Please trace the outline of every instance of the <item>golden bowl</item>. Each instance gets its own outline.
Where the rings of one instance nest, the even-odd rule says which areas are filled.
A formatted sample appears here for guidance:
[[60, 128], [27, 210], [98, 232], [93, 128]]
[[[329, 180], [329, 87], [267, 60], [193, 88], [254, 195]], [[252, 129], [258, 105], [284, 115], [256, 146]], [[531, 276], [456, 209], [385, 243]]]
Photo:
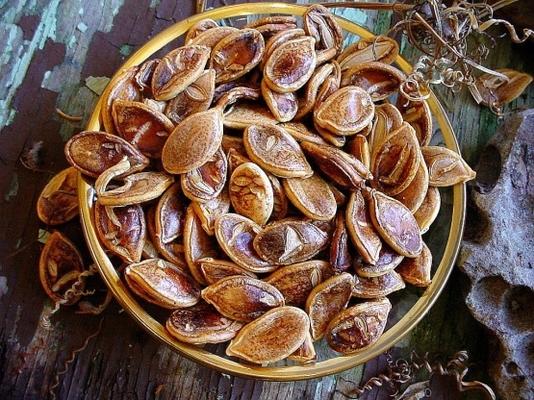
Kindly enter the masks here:
[[[406, 313], [384, 333], [374, 345], [357, 354], [345, 356], [336, 355], [327, 359], [304, 365], [288, 365], [264, 367], [238, 362], [215, 354], [202, 348], [177, 341], [168, 334], [163, 325], [142, 307], [123, 282], [99, 241], [93, 223], [94, 189], [80, 174], [78, 181], [81, 221], [88, 246], [92, 256], [106, 284], [123, 308], [149, 333], [181, 354], [201, 364], [229, 374], [250, 378], [278, 381], [289, 381], [316, 378], [340, 372], [363, 363], [383, 353], [408, 334], [430, 309], [442, 291], [451, 272], [458, 252], [463, 231], [465, 212], [465, 184], [460, 184], [453, 186], [451, 200], [444, 202], [449, 210], [440, 210], [441, 218], [436, 221], [447, 238], [446, 243], [439, 239], [441, 258], [434, 256], [439, 263], [433, 272], [433, 281]], [[220, 19], [262, 14], [286, 14], [300, 16], [307, 10], [305, 6], [276, 3], [257, 3], [222, 7], [204, 12], [177, 23], [163, 31], [150, 40], [130, 57], [121, 68], [126, 68], [141, 63], [166, 45], [186, 32], [193, 24], [204, 18]], [[427, 102], [441, 131], [442, 143], [451, 150], [459, 152], [458, 144], [447, 116], [433, 92]], [[365, 38], [374, 37], [372, 33], [350, 21], [338, 17], [337, 20], [344, 31]], [[102, 102], [98, 102], [87, 125], [87, 130], [100, 130], [99, 116]], [[409, 72], [412, 66], [400, 56], [395, 62], [405, 72]]]

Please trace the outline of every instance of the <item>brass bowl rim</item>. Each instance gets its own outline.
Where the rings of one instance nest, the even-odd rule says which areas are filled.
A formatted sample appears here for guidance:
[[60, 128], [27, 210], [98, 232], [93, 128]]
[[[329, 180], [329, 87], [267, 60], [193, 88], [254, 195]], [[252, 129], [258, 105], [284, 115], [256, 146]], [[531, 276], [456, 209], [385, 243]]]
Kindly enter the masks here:
[[[218, 356], [199, 347], [180, 342], [172, 338], [161, 324], [145, 311], [139, 304], [122, 281], [98, 239], [92, 220], [92, 209], [94, 198], [94, 190], [79, 173], [78, 182], [78, 191], [80, 207], [80, 219], [89, 250], [104, 281], [122, 307], [150, 334], [182, 355], [203, 365], [225, 373], [248, 378], [277, 381], [290, 381], [317, 378], [341, 372], [361, 364], [383, 353], [408, 334], [426, 314], [440, 295], [453, 268], [459, 250], [465, 222], [466, 194], [465, 184], [458, 184], [453, 187], [453, 205], [448, 240], [440, 263], [433, 277], [432, 283], [411, 308], [396, 324], [389, 328], [375, 344], [357, 354], [336, 357], [310, 364], [273, 367], [264, 367], [238, 362]], [[305, 12], [307, 6], [279, 3], [254, 3], [221, 7], [198, 14], [176, 23], [159, 33], [138, 50], [119, 68], [106, 88], [108, 91], [121, 70], [140, 63], [164, 46], [184, 33], [194, 24], [204, 18], [217, 19], [258, 14], [286, 14], [300, 16]], [[446, 147], [459, 153], [459, 147], [446, 113], [432, 91], [428, 103], [441, 129]], [[336, 16], [340, 25], [344, 30], [364, 38], [369, 38], [375, 36], [362, 27], [346, 19]], [[99, 116], [102, 104], [102, 95], [94, 109], [86, 128], [86, 130], [100, 130]], [[396, 61], [398, 66], [405, 72], [410, 71], [412, 66], [400, 56]]]

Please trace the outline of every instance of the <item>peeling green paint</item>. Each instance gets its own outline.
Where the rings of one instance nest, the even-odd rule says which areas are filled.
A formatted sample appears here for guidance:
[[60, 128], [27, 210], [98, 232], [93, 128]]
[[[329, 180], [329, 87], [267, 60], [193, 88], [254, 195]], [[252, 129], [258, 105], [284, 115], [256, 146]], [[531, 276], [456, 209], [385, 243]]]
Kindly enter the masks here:
[[14, 173], [12, 176], [10, 184], [8, 190], [5, 194], [3, 199], [7, 202], [11, 201], [13, 198], [17, 196], [19, 188], [18, 174]]
[[100, 96], [107, 85], [109, 83], [110, 79], [109, 77], [100, 77], [88, 76], [85, 81], [85, 85], [93, 92], [99, 96]]
[[125, 57], [129, 56], [132, 52], [134, 47], [131, 45], [127, 44], [123, 44], [120, 48], [120, 54]]

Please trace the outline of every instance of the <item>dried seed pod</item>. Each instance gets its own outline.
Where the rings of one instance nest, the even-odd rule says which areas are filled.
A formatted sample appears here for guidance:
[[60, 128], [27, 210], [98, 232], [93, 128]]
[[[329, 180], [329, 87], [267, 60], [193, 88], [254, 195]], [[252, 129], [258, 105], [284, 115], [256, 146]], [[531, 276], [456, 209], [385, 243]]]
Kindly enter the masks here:
[[39, 196], [36, 207], [38, 216], [41, 221], [48, 225], [57, 225], [62, 224], [72, 219], [78, 215], [78, 206], [77, 185], [78, 173], [75, 168], [69, 167], [56, 174], [47, 184], [43, 189]]
[[74, 167], [84, 174], [96, 178], [107, 169], [116, 164], [125, 157], [130, 163], [130, 168], [127, 173], [139, 172], [148, 166], [149, 160], [138, 150], [131, 144], [125, 140], [117, 136], [103, 132], [91, 131], [84, 131], [72, 136], [65, 145], [65, 155], [68, 162]]
[[283, 186], [291, 203], [306, 216], [315, 220], [331, 220], [335, 216], [337, 209], [337, 204], [334, 196], [328, 185], [319, 175], [315, 174], [307, 178], [288, 178], [283, 181]]
[[184, 255], [191, 274], [196, 281], [202, 284], [206, 283], [200, 267], [199, 260], [208, 257], [217, 257], [217, 247], [213, 238], [206, 233], [203, 229], [200, 221], [196, 215], [191, 205], [187, 209], [185, 217], [184, 236], [183, 242], [184, 244]]
[[371, 219], [375, 228], [383, 240], [402, 256], [413, 258], [419, 255], [422, 250], [422, 241], [419, 227], [417, 222], [408, 208], [398, 201], [382, 193], [375, 190], [370, 190], [368, 202]]
[[221, 192], [225, 186], [228, 167], [226, 156], [220, 147], [219, 150], [205, 163], [201, 166], [186, 173], [181, 175], [181, 181], [182, 189], [186, 197], [193, 201], [204, 202], [215, 199]]
[[103, 206], [97, 201], [94, 208], [94, 222], [96, 231], [99, 238], [106, 248], [118, 256], [127, 263], [140, 262], [146, 236], [146, 231], [145, 218], [143, 210], [139, 205], [133, 205], [115, 208]]
[[165, 259], [185, 271], [188, 267], [185, 258], [184, 251], [184, 247], [181, 243], [174, 241], [167, 243], [162, 242], [160, 237], [157, 232], [155, 226], [155, 207], [150, 207], [146, 213], [146, 224], [147, 230], [150, 240], [157, 251], [156, 257], [143, 257], [146, 258], [159, 258], [158, 253]]
[[138, 102], [119, 100], [115, 100], [112, 107], [112, 112], [116, 130], [120, 136], [132, 144], [148, 157], [156, 158], [160, 157], [161, 151], [164, 144], [174, 127], [173, 123], [163, 114], [142, 103]]
[[377, 262], [373, 265], [374, 264], [368, 264], [358, 261], [354, 265], [356, 274], [361, 277], [368, 278], [376, 277], [387, 273], [395, 269], [400, 263], [404, 258], [384, 243], [381, 248]]
[[367, 168], [359, 161], [354, 157], [337, 148], [326, 145], [318, 145], [314, 143], [304, 142], [300, 145], [307, 155], [312, 158], [322, 172], [338, 184], [345, 187], [350, 187], [354, 188], [359, 186], [364, 180], [373, 178]]
[[345, 354], [353, 354], [361, 351], [367, 348], [376, 342], [380, 337], [384, 331], [391, 308], [391, 304], [387, 298], [376, 301], [361, 303], [347, 309], [338, 314], [329, 324], [325, 336], [330, 347], [336, 351]]
[[219, 27], [219, 25], [214, 20], [206, 18], [199, 21], [191, 26], [188, 31], [185, 37], [184, 42], [187, 44], [191, 44], [191, 41], [199, 36], [199, 35], [208, 30]]
[[424, 160], [428, 168], [429, 178], [429, 185], [436, 187], [445, 187], [454, 185], [460, 183], [464, 183], [475, 178], [476, 174], [459, 154], [444, 147], [438, 146], [423, 146], [421, 150]]
[[317, 93], [314, 108], [315, 109], [319, 108], [325, 100], [340, 88], [341, 78], [341, 70], [338, 63], [335, 61], [331, 61], [330, 63], [333, 67], [331, 74], [322, 82]]
[[299, 348], [289, 356], [286, 358], [289, 360], [296, 361], [300, 363], [308, 363], [314, 361], [316, 358], [316, 353], [311, 335], [309, 332], [307, 332], [305, 340]]
[[396, 40], [385, 36], [380, 35], [369, 39], [362, 39], [355, 43], [345, 48], [339, 56], [337, 60], [343, 70], [359, 65], [375, 61], [387, 64], [393, 63], [399, 54], [399, 46]]
[[215, 87], [215, 72], [212, 68], [205, 71], [191, 84], [175, 97], [166, 103], [165, 114], [173, 123], [178, 124], [188, 116], [198, 112], [205, 111], [210, 107], [213, 99]]
[[374, 113], [374, 105], [368, 93], [362, 89], [356, 86], [346, 86], [331, 94], [314, 112], [314, 121], [317, 125], [338, 135], [353, 135], [359, 132], [367, 126], [372, 120]]
[[80, 297], [79, 291], [83, 291], [83, 282], [77, 287], [78, 291], [74, 292], [68, 290], [72, 288], [72, 284], [77, 281], [79, 276], [84, 270], [82, 258], [77, 248], [68, 238], [58, 231], [54, 231], [49, 237], [41, 252], [39, 263], [39, 276], [41, 284], [45, 292], [53, 301], [68, 305], [76, 303]]
[[228, 162], [228, 167], [230, 176], [237, 167], [245, 163], [248, 163], [252, 161], [246, 156], [246, 151], [244, 155], [240, 153], [234, 149], [230, 149], [227, 156]]
[[233, 27], [227, 26], [220, 26], [208, 30], [199, 34], [196, 38], [192, 40], [190, 44], [208, 47], [211, 51], [221, 40], [230, 35], [239, 31], [238, 29]]
[[165, 244], [172, 242], [183, 235], [185, 220], [186, 206], [180, 195], [180, 185], [177, 183], [173, 183], [163, 194], [159, 199], [155, 209], [154, 222], [155, 232], [161, 242]]
[[349, 248], [349, 242], [347, 228], [346, 226], [344, 213], [340, 211], [337, 215], [335, 222], [336, 224], [332, 238], [329, 257], [331, 266], [336, 273], [346, 272], [352, 265], [352, 257]]
[[261, 258], [271, 264], [276, 265], [288, 265], [308, 260], [325, 248], [328, 243], [330, 235], [310, 221], [289, 219], [273, 222], [267, 225], [262, 231], [258, 233], [253, 242], [254, 249]]
[[222, 343], [230, 340], [234, 338], [244, 324], [227, 318], [223, 316], [212, 306], [204, 303], [200, 303], [190, 308], [175, 310], [170, 316], [166, 322], [166, 329], [172, 336], [180, 341], [197, 345], [209, 343]]
[[271, 174], [266, 174], [271, 184], [273, 192], [273, 210], [271, 214], [271, 220], [279, 220], [283, 218], [287, 215], [288, 209], [288, 200], [285, 192], [278, 178]]
[[372, 299], [378, 299], [386, 296], [394, 292], [405, 288], [405, 283], [399, 274], [393, 270], [387, 273], [376, 277], [359, 277], [355, 276], [355, 283], [353, 288], [352, 295], [357, 298]]
[[244, 86], [237, 86], [232, 88], [220, 96], [215, 105], [226, 113], [228, 108], [232, 106], [235, 103], [241, 100], [256, 100], [260, 99], [261, 95], [261, 89], [259, 88]]
[[278, 267], [261, 259], [256, 252], [253, 246], [253, 242], [258, 233], [261, 231], [261, 227], [251, 220], [238, 214], [228, 213], [218, 218], [215, 223], [215, 235], [220, 246], [229, 258], [244, 269], [256, 273], [261, 273], [270, 272]]
[[370, 169], [371, 159], [369, 145], [367, 140], [365, 136], [360, 134], [358, 134], [352, 138], [348, 145], [348, 153], [355, 157], [357, 159], [368, 169]]
[[371, 161], [375, 156], [375, 154], [379, 147], [391, 133], [397, 130], [402, 126], [403, 120], [402, 114], [400, 112], [394, 105], [386, 103], [375, 106], [375, 115], [373, 125], [368, 140], [371, 151]]
[[397, 271], [405, 282], [418, 287], [428, 287], [431, 283], [432, 254], [427, 245], [423, 243], [423, 249], [421, 253], [418, 257], [412, 259], [408, 258], [402, 261], [398, 267]]
[[265, 43], [262, 34], [254, 29], [242, 29], [225, 37], [214, 46], [211, 54], [210, 65], [216, 72], [216, 82], [226, 82], [234, 80], [244, 75], [258, 65], [262, 57], [265, 47]]
[[329, 182], [329, 186], [336, 200], [336, 202], [338, 206], [342, 206], [346, 204], [347, 200], [347, 196], [339, 189], [333, 184]]
[[306, 34], [314, 38], [316, 42], [315, 46], [317, 50], [322, 50], [334, 48], [337, 53], [341, 52], [343, 41], [343, 36], [341, 28], [334, 17], [327, 8], [319, 4], [315, 4], [308, 7], [303, 17], [303, 24]]
[[271, 184], [265, 172], [254, 163], [247, 162], [238, 166], [233, 172], [231, 176], [229, 186], [230, 198], [232, 205], [236, 212], [250, 219], [260, 225], [266, 224], [272, 212], [274, 203], [273, 192]]
[[198, 260], [199, 266], [204, 278], [208, 285], [214, 284], [224, 278], [231, 276], [248, 276], [254, 278], [258, 278], [255, 274], [240, 267], [236, 264], [225, 260], [216, 259], [207, 257]]
[[400, 95], [397, 100], [397, 107], [401, 113], [404, 121], [409, 123], [414, 129], [419, 142], [421, 146], [428, 146], [433, 134], [433, 126], [431, 110], [427, 102], [425, 101], [414, 102], [407, 99]]
[[281, 122], [286, 122], [292, 120], [296, 115], [298, 108], [297, 96], [293, 92], [285, 93], [279, 93], [272, 90], [268, 87], [264, 80], [262, 80], [261, 89], [262, 95], [265, 102], [276, 119]]
[[491, 74], [483, 74], [475, 80], [475, 85], [478, 92], [477, 101], [487, 106], [497, 109], [519, 97], [524, 91], [528, 85], [532, 82], [533, 78], [531, 75], [510, 69], [507, 68], [503, 69], [497, 69], [496, 71], [506, 76], [508, 81]]
[[314, 109], [317, 99], [318, 92], [321, 86], [332, 73], [334, 69], [334, 65], [331, 63], [326, 63], [317, 68], [309, 80], [306, 84], [303, 95], [299, 97], [298, 106], [298, 111], [295, 116], [295, 119], [301, 119]]
[[155, 70], [152, 79], [152, 92], [156, 100], [170, 100], [184, 90], [197, 79], [201, 75], [210, 56], [210, 48], [199, 45], [187, 45], [178, 48], [170, 52], [162, 58]]
[[384, 99], [397, 92], [401, 84], [406, 78], [403, 72], [393, 66], [379, 62], [371, 62], [354, 66], [343, 71], [341, 81], [341, 86], [346, 86], [351, 85], [359, 87], [366, 91], [370, 95], [372, 100], [376, 102]]
[[167, 103], [166, 101], [159, 101], [148, 98], [144, 98], [146, 99], [143, 99], [143, 104], [144, 104], [153, 110], [162, 113], [164, 113]]
[[102, 94], [102, 98], [101, 117], [104, 129], [108, 134], [115, 134], [115, 127], [112, 115], [112, 105], [115, 100], [134, 101], [141, 101], [141, 93], [137, 84], [136, 85], [135, 77], [138, 71], [138, 67], [134, 66], [125, 70], [121, 71], [120, 75], [107, 87]]
[[373, 185], [389, 195], [392, 196], [399, 194], [407, 188], [413, 180], [417, 173], [422, 160], [419, 144], [413, 128], [408, 123], [403, 123], [400, 128], [390, 134], [382, 143], [377, 146], [378, 149], [371, 160], [372, 169], [371, 170], [375, 178]]
[[270, 284], [260, 280], [247, 276], [231, 276], [222, 279], [202, 290], [202, 298], [207, 302], [211, 304], [223, 315], [234, 320], [248, 322], [253, 320], [259, 317], [272, 308], [279, 307], [284, 305], [284, 298], [280, 291]]
[[305, 312], [298, 308], [289, 306], [284, 306], [269, 311], [259, 318], [243, 327], [238, 334], [231, 342], [226, 351], [227, 355], [238, 357], [257, 364], [265, 364], [281, 360], [289, 356], [293, 353], [301, 346], [305, 339], [310, 326], [309, 319]]
[[306, 36], [306, 37], [290, 40], [277, 47], [272, 53], [266, 63], [264, 69], [264, 78], [267, 84], [272, 90], [282, 93], [293, 92], [303, 87], [313, 74], [317, 61], [317, 56], [315, 50], [315, 39]]
[[266, 170], [276, 176], [283, 177], [306, 177], [311, 176], [313, 172], [296, 140], [282, 128], [274, 125], [251, 125], [245, 129], [244, 136], [244, 144], [248, 155], [253, 161]]
[[244, 129], [251, 125], [256, 125], [277, 124], [277, 120], [270, 111], [270, 110], [263, 105], [251, 102], [242, 102], [233, 106], [231, 110], [226, 113], [224, 117], [224, 126], [233, 129]]
[[245, 28], [253, 28], [259, 31], [266, 40], [270, 39], [277, 34], [288, 30], [292, 30], [296, 28], [296, 18], [292, 16], [271, 16], [267, 17], [261, 18], [246, 25]]
[[204, 202], [199, 202], [195, 201], [191, 202], [192, 207], [200, 221], [203, 229], [208, 235], [213, 236], [214, 234], [214, 225], [217, 218], [222, 215], [228, 213], [231, 205], [227, 188], [224, 188], [218, 196], [211, 200]]
[[378, 261], [381, 248], [382, 248], [382, 242], [375, 229], [372, 222], [367, 204], [361, 190], [357, 190], [351, 193], [346, 210], [346, 224], [352, 241], [364, 261], [370, 264], [374, 264]]
[[265, 50], [262, 60], [260, 63], [260, 69], [263, 71], [266, 62], [270, 57], [273, 51], [277, 48], [282, 44], [288, 41], [304, 36], [305, 34], [304, 30], [299, 28], [292, 28], [294, 29], [289, 29], [278, 32], [268, 39], [266, 43]]
[[277, 288], [283, 295], [285, 299], [285, 304], [302, 307], [312, 289], [320, 283], [323, 279], [322, 272], [327, 262], [319, 260], [311, 260], [287, 266], [280, 268], [263, 280]]
[[344, 146], [346, 143], [346, 136], [340, 136], [336, 134], [331, 133], [330, 131], [320, 126], [314, 121], [314, 127], [315, 129], [319, 134], [327, 143], [340, 148]]
[[406, 206], [413, 214], [420, 206], [425, 198], [429, 182], [429, 178], [427, 168], [425, 162], [420, 162], [417, 173], [410, 184], [402, 191], [393, 197], [398, 200]]
[[124, 275], [127, 283], [131, 290], [145, 300], [164, 308], [170, 309], [185, 308], [195, 305], [200, 300], [200, 288], [190, 275], [171, 263], [158, 258], [150, 259], [128, 265], [124, 271]]
[[281, 127], [293, 137], [297, 142], [301, 142], [306, 141], [318, 144], [328, 144], [322, 137], [308, 129], [304, 124], [296, 122], [288, 122], [279, 124], [280, 128]]
[[152, 59], [144, 62], [140, 65], [137, 72], [134, 77], [135, 82], [138, 86], [144, 101], [148, 100], [148, 98], [152, 98], [153, 96], [151, 85], [151, 81], [155, 70], [161, 59]]
[[428, 187], [425, 198], [420, 206], [414, 214], [414, 216], [421, 230], [421, 235], [427, 232], [429, 228], [436, 218], [439, 212], [441, 205], [441, 199], [439, 189], [435, 187]]
[[338, 275], [335, 275], [315, 287], [311, 292], [306, 301], [305, 309], [310, 319], [311, 325], [311, 335], [314, 340], [318, 340], [322, 338], [330, 321], [338, 314], [345, 309], [351, 297], [353, 285], [354, 281], [352, 275], [344, 272]]
[[189, 172], [201, 166], [209, 160], [217, 151], [220, 147], [222, 141], [223, 131], [223, 118], [220, 109], [209, 109], [209, 110], [191, 115], [178, 124], [167, 140], [163, 148], [161, 157], [164, 169], [171, 174], [180, 174]]

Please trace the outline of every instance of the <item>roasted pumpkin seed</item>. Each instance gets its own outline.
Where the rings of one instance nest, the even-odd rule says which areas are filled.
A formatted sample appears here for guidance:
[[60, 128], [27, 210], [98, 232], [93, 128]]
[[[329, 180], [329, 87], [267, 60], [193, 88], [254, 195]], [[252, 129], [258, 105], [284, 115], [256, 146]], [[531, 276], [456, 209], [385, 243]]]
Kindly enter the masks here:
[[191, 202], [192, 207], [200, 221], [203, 229], [210, 236], [214, 235], [214, 225], [217, 218], [222, 215], [228, 213], [231, 204], [227, 188], [224, 188], [218, 196], [211, 200], [204, 202], [199, 202], [195, 201]]
[[239, 275], [252, 277], [253, 278], [258, 278], [255, 274], [240, 267], [236, 264], [225, 260], [216, 259], [207, 257], [198, 260], [203, 276], [208, 285], [211, 285], [226, 277]]
[[343, 71], [341, 81], [341, 86], [346, 86], [350, 85], [359, 87], [367, 92], [375, 102], [383, 100], [397, 92], [401, 84], [406, 78], [404, 74], [398, 69], [388, 64], [377, 62], [370, 62], [351, 67]]
[[438, 146], [426, 146], [421, 148], [421, 151], [428, 169], [429, 177], [429, 185], [436, 187], [445, 187], [454, 185], [460, 183], [464, 183], [475, 178], [476, 174], [459, 154], [447, 148]]
[[431, 282], [432, 254], [426, 244], [423, 244], [423, 249], [420, 255], [415, 258], [408, 258], [402, 261], [396, 270], [405, 282], [418, 287], [428, 287]]
[[337, 53], [341, 52], [343, 41], [343, 36], [342, 31], [334, 16], [330, 13], [328, 9], [319, 4], [315, 4], [308, 7], [303, 17], [303, 24], [306, 34], [314, 38], [316, 42], [316, 50], [324, 50], [334, 48]]
[[306, 178], [290, 178], [283, 180], [283, 186], [288, 197], [292, 204], [306, 216], [312, 219], [319, 220], [330, 220], [334, 217], [337, 210], [337, 204], [334, 196], [328, 184], [318, 175], [316, 174]]
[[353, 297], [368, 299], [376, 299], [384, 297], [394, 292], [405, 288], [405, 283], [399, 274], [393, 270], [389, 272], [375, 277], [359, 277], [355, 276], [355, 282], [352, 293]]
[[262, 97], [272, 113], [279, 122], [286, 122], [292, 120], [296, 115], [298, 108], [297, 96], [293, 92], [285, 93], [279, 93], [272, 90], [268, 87], [263, 79], [261, 86]]
[[336, 273], [345, 272], [352, 266], [352, 257], [350, 253], [348, 234], [345, 221], [345, 217], [343, 212], [338, 212], [335, 222], [336, 223], [330, 247], [330, 262], [331, 266]]
[[75, 168], [70, 167], [60, 172], [53, 177], [42, 190], [37, 201], [37, 214], [40, 220], [48, 225], [57, 225], [62, 224], [72, 219], [78, 215], [78, 207], [77, 184], [78, 174]]
[[439, 212], [441, 204], [441, 199], [439, 189], [435, 187], [429, 187], [426, 193], [426, 195], [421, 205], [414, 214], [414, 216], [421, 230], [421, 234], [426, 233], [433, 222], [436, 218]]
[[175, 183], [167, 189], [159, 199], [155, 209], [155, 214], [154, 225], [156, 234], [161, 242], [165, 243], [170, 243], [183, 235], [185, 219], [186, 206], [181, 196], [179, 183]]
[[361, 262], [357, 260], [354, 265], [356, 274], [361, 277], [368, 278], [376, 277], [388, 273], [396, 268], [404, 258], [384, 243], [381, 248], [377, 262], [374, 265]]
[[386, 36], [379, 35], [373, 38], [367, 39], [362, 39], [344, 49], [337, 59], [340, 65], [343, 70], [359, 65], [376, 61], [387, 64], [393, 63], [399, 54], [399, 45], [395, 40]]
[[201, 166], [186, 173], [181, 175], [181, 184], [184, 195], [193, 201], [204, 202], [214, 199], [219, 195], [225, 186], [228, 167], [226, 157], [221, 147], [210, 159]]

